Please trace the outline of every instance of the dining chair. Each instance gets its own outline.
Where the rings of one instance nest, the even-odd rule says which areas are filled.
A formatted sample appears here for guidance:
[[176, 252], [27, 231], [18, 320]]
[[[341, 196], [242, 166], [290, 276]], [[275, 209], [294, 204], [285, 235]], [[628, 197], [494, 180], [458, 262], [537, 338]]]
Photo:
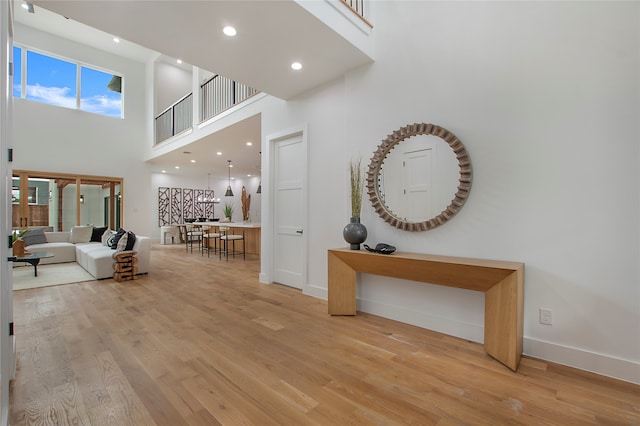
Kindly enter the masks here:
[[185, 239], [187, 251], [193, 252], [193, 246], [194, 240], [198, 245], [198, 250], [202, 249], [201, 248], [202, 242], [202, 235], [203, 235], [201, 226], [196, 224], [189, 223], [185, 225], [186, 227], [186, 239]]
[[[236, 234], [231, 232], [233, 232], [230, 227], [226, 226], [220, 226], [219, 231], [221, 235], [219, 238], [220, 242], [219, 258], [222, 258], [223, 251], [228, 262], [229, 253], [231, 252], [232, 256], [235, 257], [235, 253], [240, 254], [235, 251], [235, 245], [236, 241], [242, 241], [242, 251], [243, 259], [246, 259], [245, 240], [244, 233], [244, 229], [242, 229], [242, 234]], [[230, 248], [230, 244], [231, 242], [231, 250]]]
[[202, 254], [203, 256], [206, 249], [208, 257], [210, 257], [210, 252], [213, 248], [214, 254], [218, 251], [218, 242], [221, 236], [221, 234], [215, 230], [214, 226], [204, 225], [202, 230], [203, 234], [202, 249]]

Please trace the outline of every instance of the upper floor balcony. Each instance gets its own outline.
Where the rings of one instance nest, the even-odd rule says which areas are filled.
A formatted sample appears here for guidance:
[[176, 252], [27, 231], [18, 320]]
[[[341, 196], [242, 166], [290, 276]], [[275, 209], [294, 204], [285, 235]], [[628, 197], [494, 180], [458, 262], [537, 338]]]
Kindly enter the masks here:
[[180, 134], [193, 128], [193, 124], [202, 123], [231, 108], [245, 101], [258, 93], [256, 89], [219, 75], [215, 74], [199, 85], [197, 96], [198, 101], [194, 103], [194, 95], [192, 91], [165, 109], [155, 117], [155, 132], [154, 145]]

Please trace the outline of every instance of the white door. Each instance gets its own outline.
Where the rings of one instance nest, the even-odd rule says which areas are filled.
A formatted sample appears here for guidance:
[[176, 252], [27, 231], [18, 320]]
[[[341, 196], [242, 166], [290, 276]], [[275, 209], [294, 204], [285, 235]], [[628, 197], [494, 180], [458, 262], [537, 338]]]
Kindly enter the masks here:
[[300, 289], [304, 286], [304, 275], [306, 256], [306, 247], [304, 233], [304, 228], [306, 213], [305, 204], [304, 175], [306, 168], [306, 157], [302, 133], [274, 142], [274, 153], [273, 176], [274, 200], [274, 282]]
[[431, 213], [431, 206], [432, 180], [431, 176], [432, 170], [432, 149], [426, 149], [404, 153], [404, 184], [405, 210], [406, 220], [411, 221], [422, 221], [425, 217], [429, 218], [433, 216]]
[[13, 32], [12, 21], [12, 2], [0, 2], [0, 37], [1, 41], [0, 64], [0, 79], [2, 83], [0, 89], [0, 167], [2, 179], [0, 186], [0, 237], [0, 402], [0, 422], [7, 425], [9, 396], [9, 380], [14, 377], [15, 370], [13, 326], [13, 311], [12, 266], [8, 259], [10, 252], [8, 246], [8, 237], [11, 231], [12, 219], [12, 207], [9, 200], [12, 186], [12, 169], [9, 157], [9, 150], [12, 146], [12, 133], [11, 129], [12, 109], [12, 95], [10, 91], [13, 86], [12, 76], [9, 72], [12, 55], [12, 36]]

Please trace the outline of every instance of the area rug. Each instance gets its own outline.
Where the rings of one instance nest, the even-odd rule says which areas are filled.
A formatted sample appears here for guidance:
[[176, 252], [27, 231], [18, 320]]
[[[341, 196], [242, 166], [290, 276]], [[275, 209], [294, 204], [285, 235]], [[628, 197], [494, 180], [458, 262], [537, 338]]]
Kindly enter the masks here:
[[31, 265], [15, 267], [13, 270], [13, 290], [20, 290], [81, 282], [94, 280], [95, 278], [75, 262], [66, 263], [38, 265], [38, 276], [34, 277], [34, 269]]

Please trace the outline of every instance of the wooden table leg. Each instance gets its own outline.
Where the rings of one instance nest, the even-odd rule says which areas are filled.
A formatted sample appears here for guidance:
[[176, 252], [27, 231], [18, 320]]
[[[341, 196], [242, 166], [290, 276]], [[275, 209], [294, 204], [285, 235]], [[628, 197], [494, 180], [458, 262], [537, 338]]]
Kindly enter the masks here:
[[349, 266], [329, 251], [328, 256], [328, 310], [330, 315], [356, 315], [356, 271]]
[[484, 343], [485, 350], [488, 354], [501, 362], [511, 369], [515, 371], [521, 358], [522, 348], [523, 300], [524, 286], [522, 273], [514, 272], [485, 292], [485, 310]]

